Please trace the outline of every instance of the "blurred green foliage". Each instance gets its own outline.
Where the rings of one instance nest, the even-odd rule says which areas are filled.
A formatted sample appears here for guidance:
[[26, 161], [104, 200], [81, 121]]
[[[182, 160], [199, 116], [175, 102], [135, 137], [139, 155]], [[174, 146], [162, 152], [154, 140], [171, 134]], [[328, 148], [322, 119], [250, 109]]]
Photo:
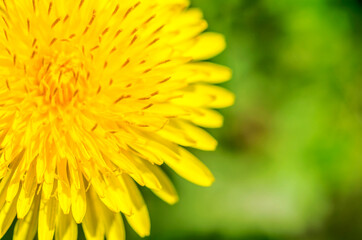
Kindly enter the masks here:
[[[235, 93], [237, 101], [233, 107], [221, 111], [225, 117], [225, 128], [210, 131], [219, 139], [219, 149], [215, 152], [193, 151], [211, 168], [217, 181], [211, 188], [201, 188], [185, 181], [169, 171], [180, 194], [180, 202], [174, 206], [168, 206], [145, 189], [144, 194], [149, 206], [152, 223], [152, 236], [148, 239], [208, 239], [212, 240], [235, 239], [362, 239], [362, 208], [360, 203], [362, 198], [361, 129], [362, 85], [362, 1], [334, 0], [193, 0], [191, 6], [201, 8], [209, 25], [209, 30], [224, 33], [228, 43], [228, 49], [212, 61], [230, 66], [233, 70], [233, 79], [223, 85]], [[128, 239], [139, 239], [129, 228]]]

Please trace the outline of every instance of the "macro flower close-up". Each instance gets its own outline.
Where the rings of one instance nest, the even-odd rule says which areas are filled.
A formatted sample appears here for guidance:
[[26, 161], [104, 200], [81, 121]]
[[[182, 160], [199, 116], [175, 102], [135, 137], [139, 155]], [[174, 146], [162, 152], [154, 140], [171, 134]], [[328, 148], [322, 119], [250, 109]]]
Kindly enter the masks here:
[[215, 56], [225, 49], [225, 39], [220, 33], [205, 32], [207, 25], [200, 10], [196, 8], [189, 8], [188, 0], [2, 0], [0, 4], [0, 151], [0, 238], [4, 236], [14, 221], [13, 239], [53, 239], [77, 239], [79, 223], [87, 239], [125, 239], [124, 218], [141, 238], [150, 234], [150, 220], [146, 204], [137, 185], [146, 187], [165, 202], [172, 204], [178, 201], [178, 196], [172, 183], [160, 166], [165, 165], [190, 182], [203, 186], [210, 186], [215, 179], [206, 166], [191, 153], [189, 148], [214, 151], [218, 142], [204, 128], [220, 128], [223, 123], [223, 117], [216, 109], [231, 106], [234, 101], [234, 95], [217, 84], [231, 79], [231, 70], [224, 66], [204, 61]]

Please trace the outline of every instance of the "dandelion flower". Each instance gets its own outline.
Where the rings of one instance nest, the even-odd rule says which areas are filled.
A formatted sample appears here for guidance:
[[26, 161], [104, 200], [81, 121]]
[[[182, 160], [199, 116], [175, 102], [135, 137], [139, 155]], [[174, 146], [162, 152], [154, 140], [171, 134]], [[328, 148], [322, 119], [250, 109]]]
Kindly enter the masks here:
[[233, 95], [221, 88], [209, 84], [223, 82], [230, 78], [229, 68], [202, 61], [220, 53], [225, 47], [223, 36], [215, 33], [201, 33], [208, 27], [198, 9], [189, 9], [187, 0], [1, 0], [0, 5], [0, 116], [0, 238], [6, 233], [13, 220], [17, 219], [14, 231], [14, 239], [33, 239], [37, 232], [39, 239], [77, 239], [77, 224], [81, 224], [87, 239], [125, 239], [125, 233], [121, 213], [136, 232], [141, 236], [149, 235], [150, 223], [147, 208], [136, 184], [147, 187], [163, 200], [171, 204], [178, 200], [174, 187], [159, 165], [166, 164], [182, 177], [196, 184], [208, 187], [213, 181], [213, 176], [201, 162], [183, 147], [190, 147], [205, 150], [214, 150], [217, 143], [211, 136], [199, 127], [221, 127], [223, 117], [211, 108], [220, 108], [232, 105]]

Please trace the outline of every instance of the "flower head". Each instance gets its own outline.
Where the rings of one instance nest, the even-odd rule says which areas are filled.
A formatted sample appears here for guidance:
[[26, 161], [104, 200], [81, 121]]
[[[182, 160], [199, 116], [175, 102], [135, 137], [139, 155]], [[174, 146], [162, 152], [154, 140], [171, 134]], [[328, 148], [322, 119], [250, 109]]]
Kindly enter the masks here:
[[37, 231], [39, 239], [52, 239], [54, 234], [61, 239], [77, 239], [77, 223], [81, 223], [87, 238], [124, 239], [124, 230], [121, 213], [140, 236], [148, 235], [150, 226], [147, 208], [135, 182], [150, 189], [163, 200], [171, 204], [177, 201], [178, 197], [171, 182], [158, 166], [165, 163], [187, 180], [208, 187], [213, 181], [213, 176], [205, 166], [182, 146], [214, 151], [217, 143], [210, 135], [196, 125], [203, 127], [221, 127], [223, 117], [211, 108], [219, 108], [231, 105], [234, 96], [222, 88], [208, 84], [225, 81], [230, 78], [230, 69], [215, 64], [198, 61], [210, 58], [223, 50], [225, 44], [222, 36], [214, 33], [202, 33], [207, 25], [198, 9], [187, 9], [187, 0], [1, 0], [0, 5], [0, 153], [0, 236], [4, 235], [14, 219], [17, 218], [14, 234], [14, 239], [33, 239]]

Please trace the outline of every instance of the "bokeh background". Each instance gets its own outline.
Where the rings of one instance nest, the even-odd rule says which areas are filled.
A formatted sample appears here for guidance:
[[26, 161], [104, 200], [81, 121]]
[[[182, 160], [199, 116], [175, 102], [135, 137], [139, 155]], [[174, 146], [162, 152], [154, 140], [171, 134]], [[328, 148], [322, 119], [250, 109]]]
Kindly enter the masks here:
[[[142, 190], [149, 208], [152, 225], [151, 239], [162, 240], [311, 240], [347, 240], [362, 239], [362, 127], [361, 122], [362, 100], [362, 0], [191, 0], [193, 7], [201, 8], [209, 25], [209, 31], [221, 32], [226, 36], [228, 47], [223, 53], [211, 60], [233, 68], [233, 79], [222, 85], [234, 92], [236, 96], [236, 105], [221, 111], [225, 118], [225, 127], [209, 131], [220, 141], [216, 152], [193, 151], [214, 173], [216, 180], [212, 187], [204, 188], [194, 185], [179, 177], [169, 169], [165, 169], [175, 183], [181, 199], [175, 206], [168, 206], [146, 189]], [[128, 240], [140, 240], [126, 223]], [[4, 239], [11, 239], [11, 230]]]
[[[192, 7], [202, 8], [210, 30], [222, 33], [226, 36], [228, 48], [212, 61], [232, 67], [233, 79], [223, 85], [236, 94], [235, 106], [221, 110], [225, 117], [224, 128], [210, 131], [220, 142], [216, 152], [193, 151], [214, 173], [216, 180], [211, 188], [198, 187], [169, 172], [179, 192], [180, 200], [175, 206], [169, 206], [146, 190], [144, 194], [148, 203], [152, 224], [152, 233], [149, 239], [164, 240], [235, 240], [334, 239], [339, 240], [362, 239], [362, 128], [361, 121], [362, 99], [362, 1], [354, 0], [192, 0]], [[140, 239], [128, 227], [127, 235], [129, 240]]]

